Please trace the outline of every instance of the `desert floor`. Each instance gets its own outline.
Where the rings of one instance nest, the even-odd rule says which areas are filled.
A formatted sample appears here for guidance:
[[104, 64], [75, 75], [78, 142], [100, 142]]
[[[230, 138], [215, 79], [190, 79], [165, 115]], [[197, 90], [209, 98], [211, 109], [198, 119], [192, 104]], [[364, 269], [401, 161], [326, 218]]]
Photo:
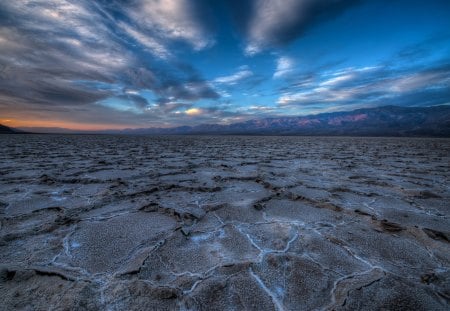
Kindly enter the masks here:
[[450, 310], [450, 139], [294, 137], [170, 137], [43, 135], [1, 135], [0, 140], [0, 293], [2, 310], [353, 310]]

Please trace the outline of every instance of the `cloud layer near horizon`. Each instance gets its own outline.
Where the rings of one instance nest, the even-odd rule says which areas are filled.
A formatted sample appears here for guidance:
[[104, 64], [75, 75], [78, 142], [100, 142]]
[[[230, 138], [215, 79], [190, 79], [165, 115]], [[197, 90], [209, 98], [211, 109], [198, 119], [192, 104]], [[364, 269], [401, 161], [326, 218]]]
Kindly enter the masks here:
[[[78, 124], [85, 126], [132, 127], [168, 126], [209, 122], [222, 123], [267, 116], [313, 113], [387, 104], [410, 105], [446, 104], [450, 102], [450, 62], [448, 57], [450, 34], [441, 32], [418, 33], [407, 41], [385, 50], [382, 59], [367, 58], [360, 61], [358, 38], [346, 38], [348, 15], [353, 14], [362, 20], [361, 14], [377, 8], [373, 1], [353, 0], [252, 0], [248, 1], [164, 0], [97, 1], [79, 0], [17, 0], [0, 2], [0, 122], [6, 119], [24, 123], [40, 120], [42, 124]], [[356, 46], [353, 50], [327, 51], [328, 43], [338, 47], [344, 44]], [[357, 35], [374, 41], [369, 19], [367, 35], [363, 32]], [[343, 42], [331, 42], [328, 37], [333, 35], [327, 27], [333, 29]], [[322, 56], [308, 56], [310, 50], [319, 50]], [[396, 14], [408, 14], [399, 10]]]

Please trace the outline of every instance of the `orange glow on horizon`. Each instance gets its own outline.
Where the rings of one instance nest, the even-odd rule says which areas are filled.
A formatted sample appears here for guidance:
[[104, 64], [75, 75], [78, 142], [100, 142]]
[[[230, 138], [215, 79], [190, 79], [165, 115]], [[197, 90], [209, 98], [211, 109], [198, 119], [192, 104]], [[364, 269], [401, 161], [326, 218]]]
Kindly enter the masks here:
[[94, 130], [116, 129], [135, 128], [136, 126], [125, 125], [109, 124], [84, 124], [80, 123], [63, 121], [53, 120], [21, 120], [9, 118], [5, 119], [0, 119], [0, 123], [9, 127], [15, 128], [26, 127], [32, 127], [61, 128], [73, 130], [87, 130], [85, 131]]

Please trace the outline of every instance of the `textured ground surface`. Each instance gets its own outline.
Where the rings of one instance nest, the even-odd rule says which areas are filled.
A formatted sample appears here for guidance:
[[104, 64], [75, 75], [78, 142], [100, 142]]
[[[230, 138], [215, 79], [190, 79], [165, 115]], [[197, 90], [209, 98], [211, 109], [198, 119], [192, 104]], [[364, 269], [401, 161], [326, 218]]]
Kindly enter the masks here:
[[0, 139], [0, 284], [1, 310], [356, 310], [448, 310], [450, 295], [450, 140], [426, 139], [261, 137], [151, 137], [3, 135]]

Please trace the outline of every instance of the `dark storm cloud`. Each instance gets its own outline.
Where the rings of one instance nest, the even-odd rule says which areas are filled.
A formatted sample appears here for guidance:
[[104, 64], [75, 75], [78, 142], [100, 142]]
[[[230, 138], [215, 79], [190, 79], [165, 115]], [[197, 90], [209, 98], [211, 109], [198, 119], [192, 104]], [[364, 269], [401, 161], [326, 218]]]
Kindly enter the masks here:
[[159, 69], [154, 73], [159, 77], [152, 89], [159, 96], [169, 101], [178, 100], [195, 101], [203, 99], [218, 99], [220, 96], [209, 82], [203, 79], [196, 69], [186, 63], [175, 62], [172, 67], [177, 71], [173, 72], [165, 68]]
[[242, 3], [242, 1], [235, 0], [228, 1], [232, 16], [233, 16], [238, 27], [247, 39], [248, 43], [245, 51], [249, 54], [253, 54], [258, 52], [262, 49], [269, 47], [283, 45], [292, 41], [305, 33], [311, 26], [339, 15], [347, 9], [363, 1], [361, 0], [257, 0], [253, 0]]
[[164, 102], [179, 100], [194, 101], [204, 99], [218, 99], [220, 96], [208, 82], [200, 77], [199, 73], [193, 68], [187, 64], [181, 65], [178, 63], [173, 66], [171, 71], [167, 66], [162, 68], [155, 67], [155, 69], [151, 70], [147, 68], [129, 69], [121, 81], [138, 89], [147, 89], [153, 91], [160, 99], [157, 101]]
[[96, 90], [85, 88], [75, 84], [71, 81], [63, 78], [44, 73], [34, 72], [31, 70], [25, 70], [19, 71], [12, 68], [13, 73], [9, 73], [10, 67], [1, 73], [2, 81], [0, 84], [0, 97], [6, 99], [9, 104], [13, 107], [24, 102], [32, 103], [36, 105], [57, 106], [69, 107], [76, 105], [83, 105], [94, 102], [110, 95], [111, 93], [105, 90]]

